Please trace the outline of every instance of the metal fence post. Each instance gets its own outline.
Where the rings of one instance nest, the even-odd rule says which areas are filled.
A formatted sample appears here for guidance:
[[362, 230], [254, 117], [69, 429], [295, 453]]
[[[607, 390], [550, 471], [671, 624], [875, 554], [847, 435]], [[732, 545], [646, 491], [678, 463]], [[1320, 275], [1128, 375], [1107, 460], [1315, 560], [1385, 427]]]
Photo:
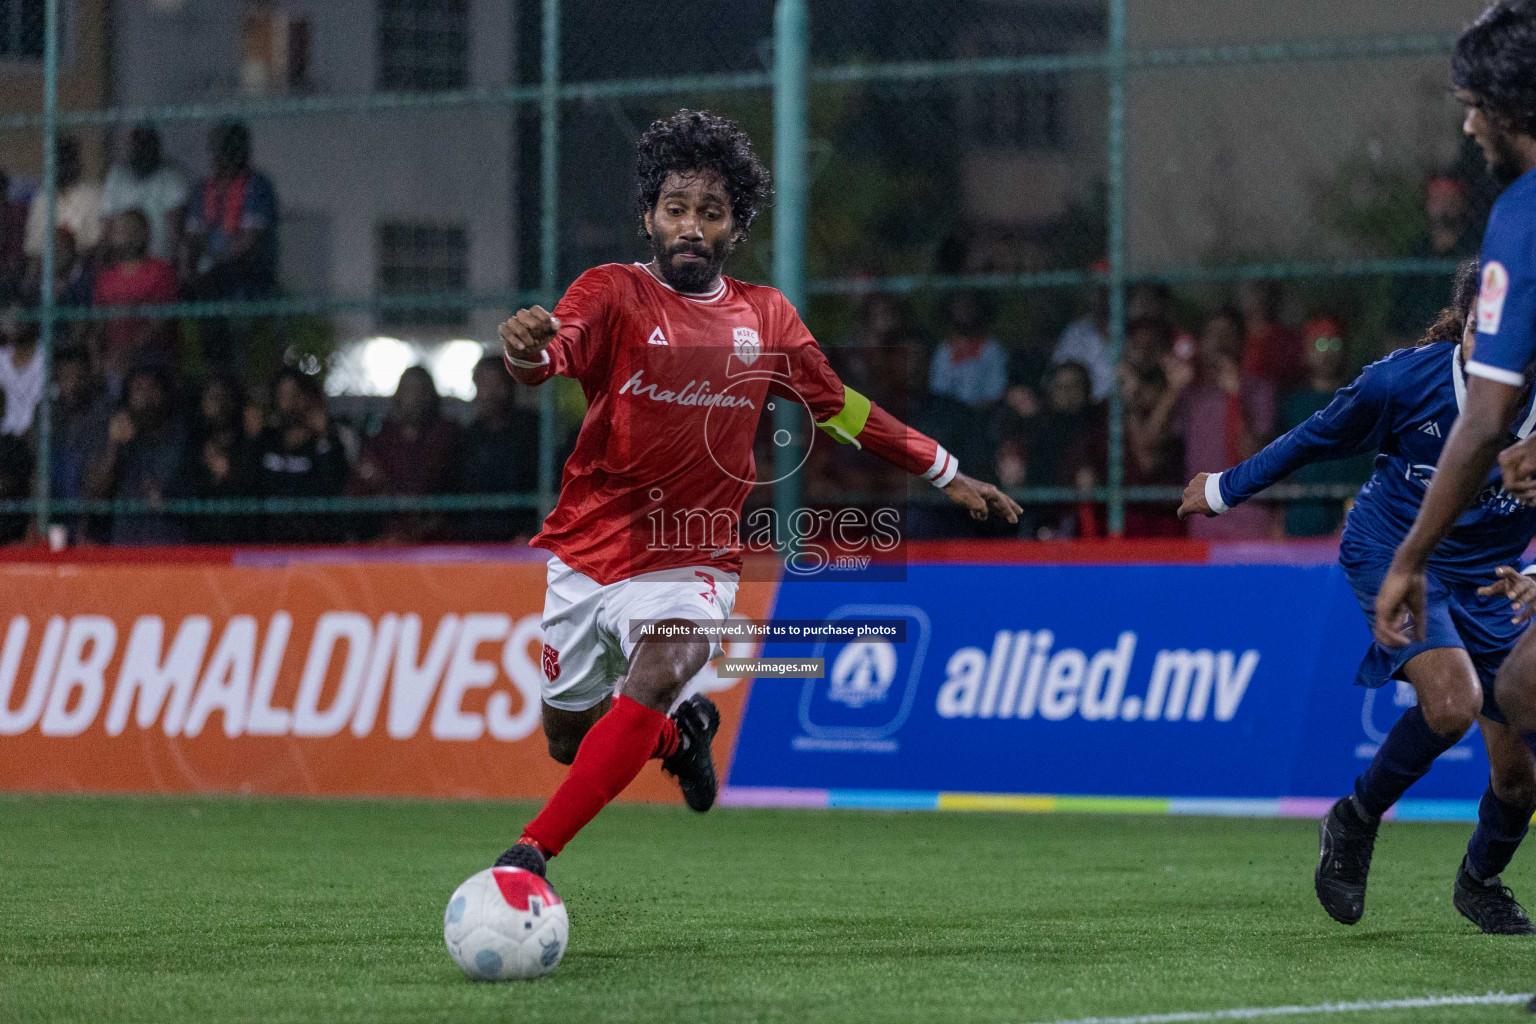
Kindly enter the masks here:
[[55, 299], [53, 290], [54, 268], [54, 238], [57, 213], [57, 177], [56, 150], [58, 134], [57, 83], [58, 74], [59, 0], [46, 0], [45, 23], [43, 111], [43, 189], [46, 232], [41, 257], [42, 286], [40, 299], [39, 350], [35, 358], [40, 358], [44, 385], [37, 413], [37, 439], [34, 478], [36, 505], [36, 525], [38, 536], [46, 542], [51, 518], [52, 379], [52, 358]]
[[[558, 223], [559, 69], [560, 49], [559, 28], [560, 0], [543, 0], [542, 9], [540, 116], [540, 292], [542, 300], [551, 311], [558, 299]], [[550, 382], [540, 389], [538, 488], [540, 522], [554, 507], [557, 495], [555, 474], [556, 418], [554, 384]]]
[[[1126, 39], [1126, 0], [1109, 0], [1109, 54], [1107, 161], [1107, 212], [1109, 281], [1109, 340], [1114, 363], [1118, 365], [1123, 351], [1126, 318], [1125, 173], [1124, 159], [1127, 62]], [[1108, 527], [1111, 536], [1123, 536], [1125, 525], [1124, 470], [1124, 409], [1121, 389], [1116, 386], [1111, 389], [1109, 410]]]
[[[773, 91], [775, 211], [772, 261], [774, 284], [797, 309], [802, 308], [806, 296], [805, 247], [808, 185], [806, 164], [807, 136], [807, 13], [805, 0], [778, 0], [775, 15]], [[800, 482], [793, 472], [802, 457], [799, 444], [775, 445], [775, 506], [779, 521], [786, 529], [799, 502]], [[789, 401], [775, 402], [774, 430], [792, 432], [798, 424], [797, 410]]]

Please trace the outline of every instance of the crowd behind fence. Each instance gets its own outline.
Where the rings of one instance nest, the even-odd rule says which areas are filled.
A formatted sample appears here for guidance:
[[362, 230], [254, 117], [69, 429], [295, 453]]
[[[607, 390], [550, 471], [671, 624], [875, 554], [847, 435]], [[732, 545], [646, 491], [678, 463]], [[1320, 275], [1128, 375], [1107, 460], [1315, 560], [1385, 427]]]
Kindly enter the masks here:
[[[17, 8], [52, 20], [14, 45], [38, 65], [43, 110], [0, 110], [0, 133], [38, 139], [40, 173], [0, 166], [0, 540], [62, 534], [77, 543], [505, 541], [529, 535], [552, 501], [583, 403], [570, 386], [522, 393], [500, 369], [492, 325], [522, 303], [553, 303], [565, 283], [597, 261], [644, 258], [631, 211], [633, 138], [653, 118], [682, 106], [717, 108], [746, 126], [775, 168], [776, 205], [727, 271], [783, 288], [852, 386], [881, 397], [959, 456], [964, 471], [1003, 486], [1027, 504], [1023, 523], [975, 525], [913, 490], [912, 535], [1276, 537], [1332, 534], [1370, 459], [1312, 467], [1270, 498], [1218, 519], [1181, 525], [1172, 513], [1185, 479], [1243, 458], [1319, 409], [1361, 364], [1421, 338], [1450, 300], [1453, 268], [1474, 255], [1493, 190], [1478, 160], [1460, 145], [1445, 82], [1453, 32], [1479, 5], [1379, 5], [1372, 35], [1236, 40], [1213, 4], [1186, 39], [1162, 2], [802, 3], [614, 5], [588, 0], [483, 3], [351, 2], [375, 15], [378, 62], [371, 88], [326, 92], [322, 16], [303, 3], [241, 8], [240, 39], [280, 30], [284, 47], [254, 91], [200, 82], [147, 106], [120, 95], [98, 109], [59, 110], [60, 47], [79, 49], [92, 3], [49, 1]], [[328, 209], [367, 182], [335, 180], [350, 148], [406, 161], [388, 184], [441, 190], [342, 239], [330, 264], [294, 209]], [[878, 469], [825, 452], [772, 492], [776, 502], [828, 502]], [[480, 148], [506, 163], [479, 215], [453, 216], [449, 166]], [[501, 80], [477, 72], [469, 28], [503, 7], [514, 31]], [[100, 30], [113, 61], [133, 61], [133, 18]], [[302, 140], [375, 124], [418, 126], [397, 149], [390, 131], [334, 134], [330, 152]], [[357, 244], [370, 250], [367, 288], [337, 286]], [[473, 146], [454, 151], [456, 116], [473, 114]], [[1246, 166], [1278, 156], [1289, 177]], [[1337, 109], [1313, 106], [1320, 78]], [[350, 372], [376, 394], [348, 396]]]

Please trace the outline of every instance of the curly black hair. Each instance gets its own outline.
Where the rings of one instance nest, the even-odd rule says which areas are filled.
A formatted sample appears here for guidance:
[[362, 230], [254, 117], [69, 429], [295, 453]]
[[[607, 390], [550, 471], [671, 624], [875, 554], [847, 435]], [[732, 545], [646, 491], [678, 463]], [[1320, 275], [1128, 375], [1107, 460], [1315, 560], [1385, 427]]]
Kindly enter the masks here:
[[1458, 38], [1451, 75], [1456, 86], [1474, 93], [1480, 98], [1487, 113], [1517, 131], [1536, 137], [1536, 0], [1497, 0]]
[[1476, 256], [1460, 263], [1456, 270], [1451, 304], [1442, 310], [1417, 343], [1422, 346], [1444, 341], [1460, 342], [1473, 311], [1480, 289], [1480, 260]]
[[683, 109], [668, 117], [654, 121], [638, 141], [636, 206], [641, 236], [646, 236], [644, 217], [656, 206], [665, 179], [673, 172], [684, 173], [712, 170], [721, 176], [731, 199], [733, 222], [737, 239], [745, 237], [753, 221], [771, 195], [770, 175], [753, 150], [749, 137], [734, 122], [709, 112]]

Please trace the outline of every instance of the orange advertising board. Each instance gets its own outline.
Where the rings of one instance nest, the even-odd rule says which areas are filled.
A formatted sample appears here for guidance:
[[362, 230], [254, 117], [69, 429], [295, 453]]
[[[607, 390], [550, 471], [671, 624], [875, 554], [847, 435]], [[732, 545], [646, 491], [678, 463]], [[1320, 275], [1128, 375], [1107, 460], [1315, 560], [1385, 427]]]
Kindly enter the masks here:
[[[20, 562], [0, 564], [0, 791], [230, 792], [504, 798], [545, 796], [566, 771], [549, 757], [539, 725], [542, 561], [294, 561], [274, 565]], [[746, 682], [720, 678], [707, 666], [699, 683], [719, 703], [723, 719], [715, 756], [727, 764], [745, 699]], [[649, 768], [625, 794], [631, 799], [676, 800], [676, 786]], [[740, 588], [736, 615], [766, 617], [772, 584], [748, 584]]]

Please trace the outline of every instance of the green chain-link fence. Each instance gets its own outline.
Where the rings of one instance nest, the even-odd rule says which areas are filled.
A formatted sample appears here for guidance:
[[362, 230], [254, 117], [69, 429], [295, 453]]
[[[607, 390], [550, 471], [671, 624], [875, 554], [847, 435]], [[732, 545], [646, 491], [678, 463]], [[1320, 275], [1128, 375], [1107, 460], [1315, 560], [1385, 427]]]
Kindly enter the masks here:
[[[403, 364], [426, 361], [447, 391], [468, 396], [464, 339], [494, 345], [494, 324], [521, 303], [551, 303], [586, 266], [642, 256], [632, 208], [633, 141], [652, 119], [684, 106], [717, 110], [745, 126], [775, 170], [776, 201], [729, 271], [783, 288], [829, 350], [905, 352], [885, 369], [862, 367], [892, 389], [923, 395], [933, 349], [971, 315], [1007, 354], [1003, 400], [938, 412], [916, 397], [908, 411], [960, 451], [966, 471], [998, 480], [1041, 512], [1029, 528], [1052, 532], [1063, 507], [1097, 506], [1101, 529], [1121, 533], [1130, 507], [1167, 519], [1186, 467], [1174, 456], [1149, 460], [1126, 435], [1146, 412], [1127, 380], [1092, 380], [1106, 406], [1103, 442], [1073, 476], [1041, 477], [1048, 458], [1014, 458], [1002, 420], [1051, 412], [1048, 372], [1059, 337], [1075, 326], [1102, 340], [1104, 367], [1120, 365], [1129, 328], [1155, 318], [1198, 335], [1203, 316], [1234, 301], [1290, 327], [1324, 317], [1340, 328], [1354, 365], [1410, 340], [1443, 299], [1491, 194], [1480, 167], [1460, 146], [1447, 54], [1482, 0], [1289, 0], [837, 0], [616, 4], [595, 0], [271, 0], [0, 0], [0, 72], [19, 84], [0, 114], [0, 159], [18, 199], [35, 183], [44, 237], [73, 216], [74, 169], [56, 161], [62, 136], [79, 140], [82, 178], [96, 178], [127, 151], [131, 126], [152, 122], [191, 182], [204, 174], [206, 129], [223, 118], [249, 123], [255, 160], [278, 191], [276, 279], [268, 289], [195, 290], [193, 300], [153, 306], [89, 304], [62, 281], [9, 315], [13, 333], [37, 323], [45, 379], [53, 352], [85, 342], [102, 350], [101, 324], [172, 322], [178, 357], [195, 377], [231, 357], [212, 340], [232, 334], [247, 376], [262, 379], [284, 364], [328, 368], [338, 390], [387, 392]], [[30, 517], [38, 527], [113, 516], [315, 516], [346, 523], [399, 512], [455, 514], [552, 508], [562, 455], [583, 410], [578, 390], [541, 388], [519, 422], [538, 426], [524, 488], [480, 494], [190, 497], [83, 489], [61, 446], [81, 443], [50, 387], [30, 429], [37, 455], [30, 493], [0, 494], [0, 516]], [[1270, 497], [1340, 505], [1354, 485], [1342, 480], [1279, 488]], [[59, 282], [56, 246], [30, 246], [18, 274]], [[1426, 181], [1454, 174], [1456, 193], [1426, 205]], [[359, 428], [379, 418], [378, 400], [347, 405]], [[223, 206], [188, 211], [217, 227]]]

